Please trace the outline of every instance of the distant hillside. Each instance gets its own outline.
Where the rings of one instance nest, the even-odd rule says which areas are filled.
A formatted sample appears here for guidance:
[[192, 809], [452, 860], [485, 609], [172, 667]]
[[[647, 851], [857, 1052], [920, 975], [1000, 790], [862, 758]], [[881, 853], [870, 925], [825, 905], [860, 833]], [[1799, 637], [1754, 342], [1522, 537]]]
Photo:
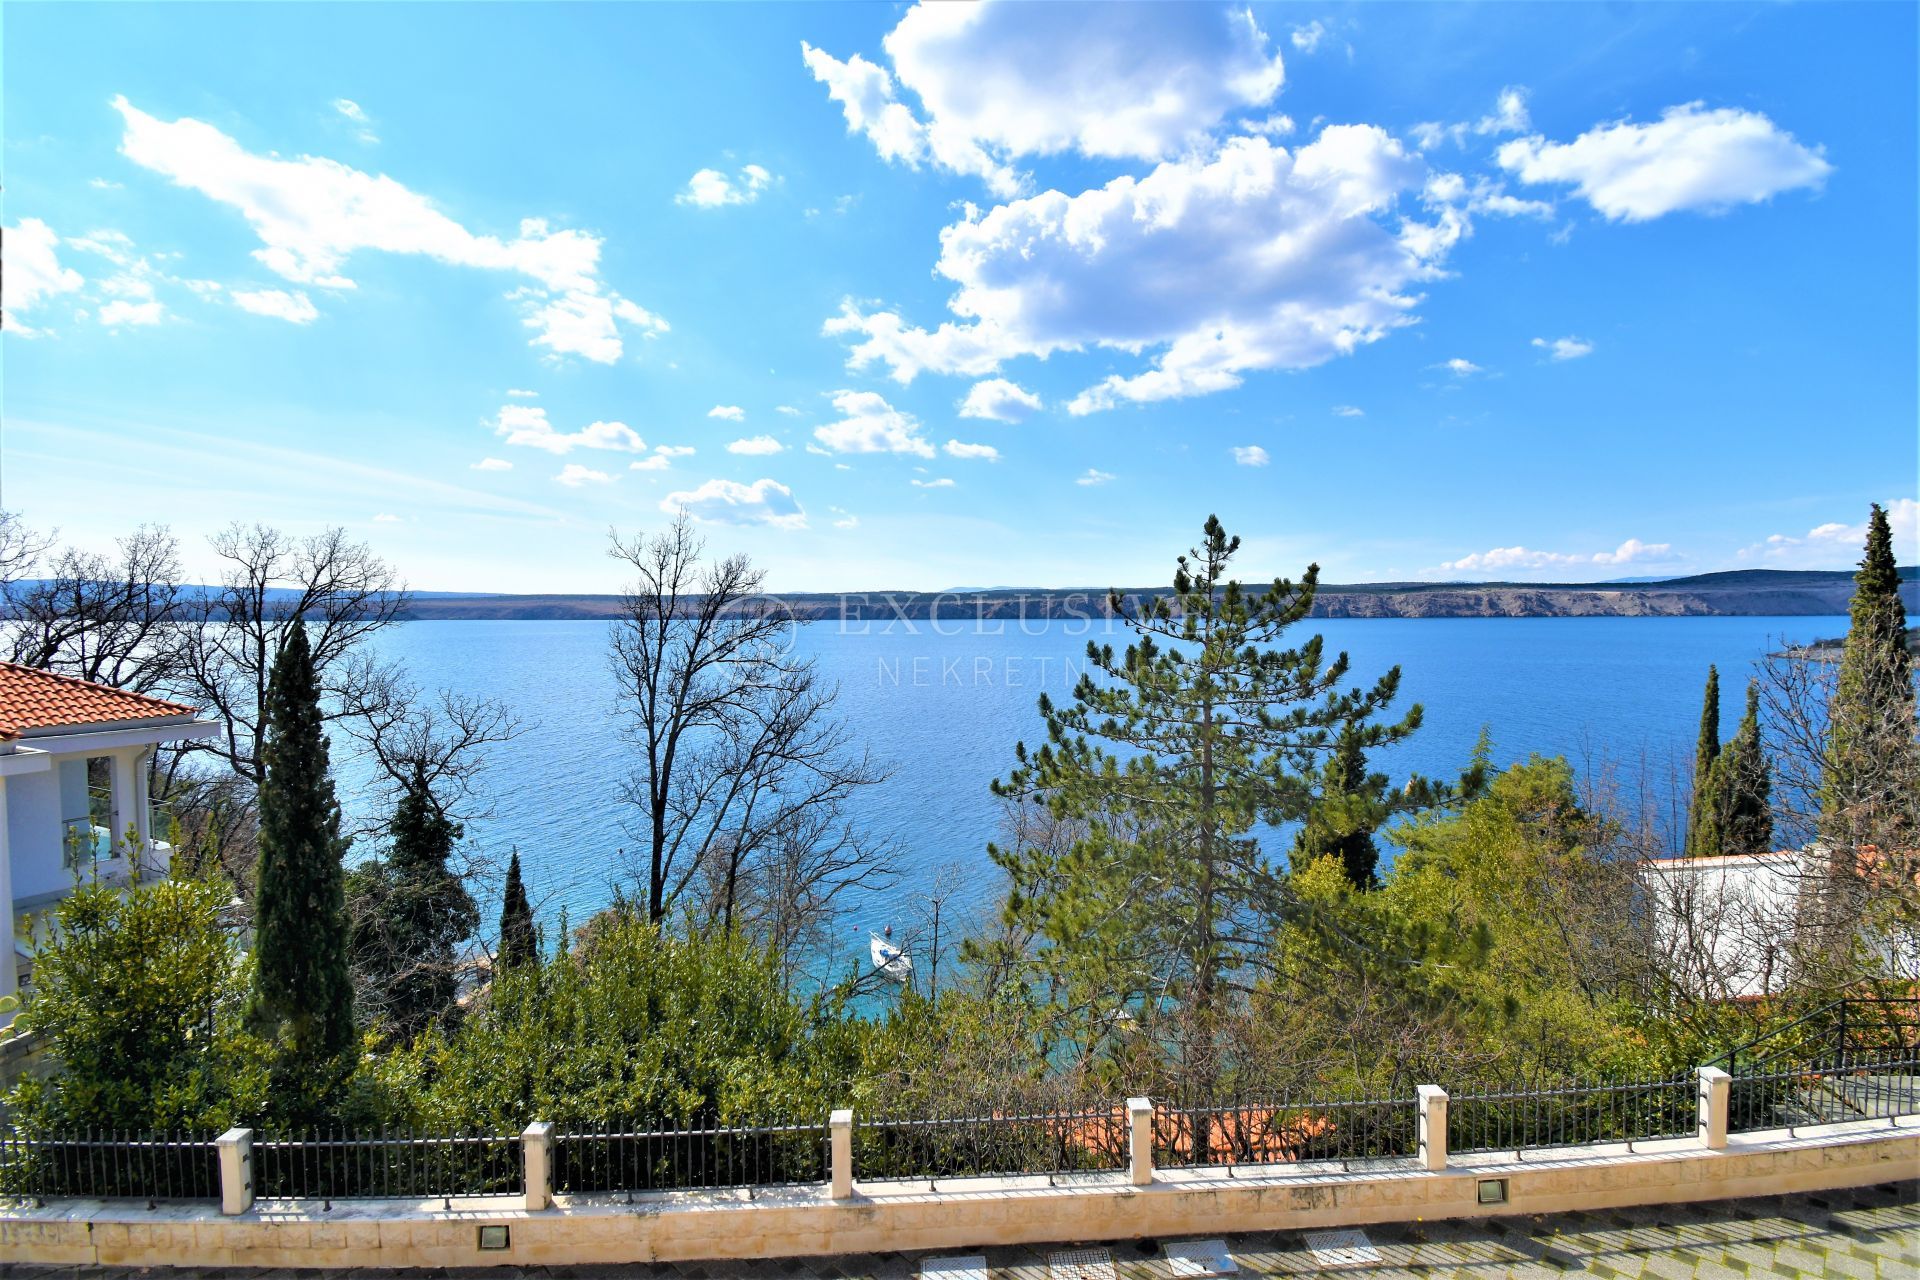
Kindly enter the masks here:
[[[1831, 616], [1845, 613], [1853, 586], [1851, 573], [1838, 571], [1739, 570], [1643, 583], [1398, 583], [1322, 585], [1313, 616], [1348, 618], [1652, 616]], [[980, 591], [796, 593], [781, 599], [802, 620], [973, 619], [1074, 619], [1106, 616], [1106, 592], [1102, 589], [1029, 590], [999, 588]], [[590, 619], [614, 617], [619, 613], [619, 596], [578, 594], [525, 595], [436, 593], [413, 597], [407, 616], [416, 619]], [[1903, 570], [1903, 594], [1911, 608], [1920, 609], [1920, 583], [1910, 567]], [[1158, 595], [1164, 588], [1126, 589], [1125, 595]]]

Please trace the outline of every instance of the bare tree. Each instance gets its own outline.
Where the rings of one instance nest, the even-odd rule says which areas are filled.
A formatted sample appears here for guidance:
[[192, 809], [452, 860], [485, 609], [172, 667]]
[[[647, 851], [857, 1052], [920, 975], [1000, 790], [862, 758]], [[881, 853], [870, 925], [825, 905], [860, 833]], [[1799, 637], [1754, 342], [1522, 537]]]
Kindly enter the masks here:
[[185, 633], [184, 674], [190, 694], [226, 725], [225, 741], [200, 747], [218, 754], [235, 773], [255, 784], [261, 779], [258, 749], [270, 672], [291, 626], [306, 624], [323, 695], [323, 713], [329, 721], [355, 714], [355, 708], [390, 703], [397, 699], [380, 687], [399, 680], [396, 670], [364, 651], [366, 641], [401, 618], [409, 598], [397, 574], [365, 544], [352, 541], [341, 527], [298, 538], [268, 526], [235, 524], [214, 535], [210, 542], [224, 566], [220, 585], [194, 604]]
[[412, 779], [419, 778], [439, 815], [463, 827], [493, 817], [493, 798], [485, 777], [495, 747], [513, 741], [529, 727], [502, 701], [442, 688], [429, 695], [397, 672], [388, 672], [384, 678], [342, 690], [342, 726], [374, 767], [382, 802], [372, 806], [378, 812], [371, 834], [385, 835], [385, 821]]
[[70, 547], [62, 549], [35, 580], [10, 582], [6, 590], [6, 649], [11, 661], [119, 688], [164, 696], [176, 690], [181, 672], [180, 629], [186, 597], [181, 578], [177, 538], [164, 526], [144, 525], [120, 540], [112, 556]]
[[638, 760], [625, 792], [637, 812], [633, 834], [646, 843], [645, 863], [638, 871], [650, 920], [661, 920], [694, 877], [721, 867], [723, 925], [733, 922], [742, 871], [805, 826], [809, 814], [836, 813], [854, 793], [884, 777], [831, 711], [835, 690], [819, 682], [813, 662], [791, 655], [792, 619], [777, 603], [762, 597], [763, 575], [742, 555], [710, 560], [684, 511], [669, 528], [651, 537], [611, 538], [610, 554], [636, 573], [610, 641], [610, 665], [619, 684], [629, 738]]

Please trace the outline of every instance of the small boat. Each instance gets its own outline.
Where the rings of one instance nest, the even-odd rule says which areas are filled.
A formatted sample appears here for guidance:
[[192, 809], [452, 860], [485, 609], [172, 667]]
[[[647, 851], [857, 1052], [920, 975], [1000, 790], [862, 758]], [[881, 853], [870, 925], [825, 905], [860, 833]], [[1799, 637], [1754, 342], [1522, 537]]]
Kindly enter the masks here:
[[910, 957], [889, 942], [879, 934], [873, 932], [870, 936], [870, 953], [873, 965], [876, 971], [896, 982], [905, 982], [911, 977], [912, 965]]

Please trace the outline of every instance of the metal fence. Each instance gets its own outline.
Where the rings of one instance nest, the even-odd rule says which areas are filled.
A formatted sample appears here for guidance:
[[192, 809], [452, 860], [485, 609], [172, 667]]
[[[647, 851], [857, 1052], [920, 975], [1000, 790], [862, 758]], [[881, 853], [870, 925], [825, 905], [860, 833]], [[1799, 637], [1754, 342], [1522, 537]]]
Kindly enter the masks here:
[[1729, 1086], [1729, 1130], [1737, 1133], [1860, 1120], [1879, 1120], [1920, 1113], [1920, 1050], [1873, 1053], [1843, 1052], [1818, 1060], [1794, 1064], [1775, 1063], [1736, 1075]]
[[309, 1130], [261, 1134], [253, 1144], [255, 1195], [265, 1199], [341, 1200], [377, 1198], [425, 1199], [514, 1194], [524, 1190], [521, 1144], [518, 1134], [383, 1132], [375, 1136], [340, 1131]]
[[1153, 1120], [1153, 1157], [1156, 1167], [1195, 1168], [1336, 1161], [1349, 1168], [1354, 1162], [1412, 1158], [1417, 1148], [1417, 1121], [1414, 1098], [1305, 1100], [1284, 1098], [1273, 1101], [1186, 1107], [1156, 1104]]
[[1064, 1175], [1125, 1170], [1129, 1162], [1129, 1127], [1124, 1104], [1108, 1107], [1034, 1113], [1004, 1112], [934, 1118], [885, 1116], [856, 1120], [852, 1136], [854, 1168], [862, 1180], [926, 1180], [934, 1186], [942, 1179], [995, 1176]]
[[1562, 1086], [1452, 1094], [1448, 1106], [1448, 1150], [1460, 1152], [1523, 1151], [1592, 1143], [1625, 1142], [1631, 1150], [1633, 1142], [1695, 1135], [1698, 1123], [1698, 1077], [1692, 1074], [1647, 1080], [1578, 1082]]
[[574, 1128], [554, 1133], [552, 1162], [553, 1189], [559, 1194], [625, 1193], [702, 1188], [750, 1187], [826, 1182], [828, 1175], [828, 1130], [824, 1124], [751, 1127], [693, 1126], [659, 1130], [638, 1130]]
[[0, 1129], [0, 1194], [43, 1200], [50, 1197], [165, 1199], [219, 1199], [220, 1187], [217, 1147], [212, 1136], [174, 1133], [152, 1134], [90, 1129], [62, 1135], [39, 1135]]

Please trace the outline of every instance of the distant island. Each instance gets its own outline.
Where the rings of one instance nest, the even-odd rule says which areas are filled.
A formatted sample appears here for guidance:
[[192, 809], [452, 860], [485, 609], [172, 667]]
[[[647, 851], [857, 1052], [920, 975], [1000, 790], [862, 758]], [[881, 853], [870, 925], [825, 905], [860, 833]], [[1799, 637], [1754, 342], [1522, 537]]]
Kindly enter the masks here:
[[[1842, 655], [1845, 637], [1833, 637], [1816, 640], [1804, 645], [1792, 646], [1775, 654], [1776, 657], [1787, 657], [1829, 662], [1838, 661]], [[1905, 633], [1906, 646], [1909, 652], [1920, 655], [1920, 627], [1910, 627]]]
[[[1844, 615], [1854, 586], [1850, 571], [1733, 570], [1636, 583], [1401, 582], [1370, 584], [1322, 584], [1312, 614], [1317, 618], [1804, 616]], [[886, 590], [781, 594], [777, 598], [801, 621], [1072, 619], [1107, 616], [1105, 588], [1047, 589], [991, 588], [936, 592]], [[461, 593], [445, 591], [412, 595], [404, 617], [415, 620], [522, 619], [526, 620], [605, 619], [619, 615], [618, 595]], [[1910, 608], [1920, 609], [1920, 583], [1914, 567], [1904, 567], [1902, 593]], [[1164, 588], [1122, 589], [1126, 596], [1162, 594]]]

